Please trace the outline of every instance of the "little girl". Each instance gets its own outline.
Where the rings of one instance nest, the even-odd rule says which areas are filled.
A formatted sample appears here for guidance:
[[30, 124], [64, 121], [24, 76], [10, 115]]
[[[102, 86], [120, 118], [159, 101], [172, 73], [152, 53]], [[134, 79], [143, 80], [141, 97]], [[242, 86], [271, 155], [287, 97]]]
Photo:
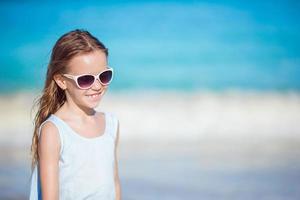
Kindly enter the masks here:
[[97, 112], [95, 109], [111, 83], [113, 76], [113, 69], [107, 63], [108, 51], [104, 45], [87, 31], [76, 29], [65, 34], [59, 38], [52, 50], [51, 59], [48, 66], [45, 84], [42, 95], [38, 101], [38, 111], [35, 118], [35, 126], [31, 149], [33, 157], [32, 162], [32, 168], [30, 200], [40, 199], [47, 200], [121, 200], [121, 193], [117, 160], [117, 149], [119, 134], [119, 122], [115, 115], [109, 112]]

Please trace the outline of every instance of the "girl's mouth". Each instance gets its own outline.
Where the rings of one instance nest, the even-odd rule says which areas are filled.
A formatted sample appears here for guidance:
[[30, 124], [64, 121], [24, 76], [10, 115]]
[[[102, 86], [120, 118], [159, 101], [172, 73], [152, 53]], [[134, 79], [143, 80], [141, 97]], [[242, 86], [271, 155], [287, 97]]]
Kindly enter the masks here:
[[87, 95], [88, 97], [94, 99], [98, 97], [103, 95], [104, 91], [104, 90], [99, 93], [94, 94], [90, 95]]

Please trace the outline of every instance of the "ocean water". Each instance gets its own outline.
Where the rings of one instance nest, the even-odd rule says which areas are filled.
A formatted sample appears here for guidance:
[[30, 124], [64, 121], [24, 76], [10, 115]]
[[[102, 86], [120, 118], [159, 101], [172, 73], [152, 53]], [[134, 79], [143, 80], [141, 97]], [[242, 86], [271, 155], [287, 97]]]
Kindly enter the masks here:
[[185, 90], [192, 91], [200, 89], [215, 90], [222, 90], [230, 88], [262, 90], [300, 90], [300, 80], [298, 76], [300, 72], [300, 51], [299, 3], [294, 1], [253, 1], [249, 3], [243, 3], [237, 0], [227, 1], [222, 0], [216, 1], [112, 1], [104, 3], [96, 0], [75, 2], [67, 1], [61, 2], [51, 1], [41, 2], [32, 0], [25, 3], [18, 1], [5, 1], [0, 3], [1, 48], [0, 53], [0, 92], [13, 92], [19, 90], [41, 89], [44, 83], [45, 73], [51, 50], [56, 40], [65, 32], [78, 28], [87, 29], [104, 43], [110, 50], [109, 63], [115, 70], [115, 78], [111, 86], [111, 90], [141, 90], [145, 89], [164, 90]]

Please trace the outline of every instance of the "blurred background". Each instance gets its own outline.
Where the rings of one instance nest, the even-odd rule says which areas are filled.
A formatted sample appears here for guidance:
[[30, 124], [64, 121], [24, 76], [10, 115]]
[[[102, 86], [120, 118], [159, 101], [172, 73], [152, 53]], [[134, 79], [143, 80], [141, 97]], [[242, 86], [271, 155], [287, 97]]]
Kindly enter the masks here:
[[114, 81], [97, 109], [115, 113], [120, 121], [119, 169], [124, 200], [229, 199], [298, 199], [300, 195], [300, 93], [300, 38], [299, 15], [300, 5], [298, 1], [256, 1], [244, 2], [236, 0], [194, 1], [88, 1], [30, 1], [0, 1], [1, 44], [0, 56], [0, 199], [27, 199], [29, 194], [30, 172], [30, 149], [33, 126], [34, 110], [31, 114], [32, 103], [41, 93], [45, 78], [45, 73], [53, 45], [62, 34], [77, 28], [86, 29], [102, 41], [110, 50], [109, 63], [115, 70]]

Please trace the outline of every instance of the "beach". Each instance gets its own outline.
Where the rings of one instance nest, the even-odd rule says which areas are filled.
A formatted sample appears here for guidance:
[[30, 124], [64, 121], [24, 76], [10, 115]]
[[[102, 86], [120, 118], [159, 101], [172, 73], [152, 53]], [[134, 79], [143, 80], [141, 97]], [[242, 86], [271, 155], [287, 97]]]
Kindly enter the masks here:
[[[109, 67], [114, 69], [113, 79], [105, 95], [96, 109], [100, 112], [112, 112], [120, 121], [120, 138], [118, 150], [119, 170], [123, 200], [254, 200], [298, 200], [300, 196], [300, 62], [299, 35], [300, 4], [295, 1], [222, 1], [92, 1], [61, 1], [58, 5], [56, 1], [37, 2], [1, 1], [1, 26], [5, 27], [1, 33], [0, 92], [0, 200], [28, 200], [30, 183], [31, 165], [30, 149], [36, 108], [32, 110], [33, 103], [46, 83], [47, 75], [62, 73], [74, 75], [98, 73], [95, 67]], [[77, 29], [87, 31], [101, 42], [108, 51], [107, 62], [91, 64], [95, 70], [71, 60], [78, 55], [85, 54], [90, 51], [76, 48], [85, 44], [93, 46], [85, 36], [81, 42], [73, 46], [80, 38], [60, 43], [62, 36]], [[78, 64], [80, 71], [74, 70], [70, 63]], [[85, 94], [95, 94], [91, 87]]]
[[[119, 166], [123, 196], [124, 200], [147, 199], [275, 199], [297, 199], [300, 194], [300, 125], [300, 94], [296, 92], [268, 92], [228, 90], [223, 92], [202, 91], [189, 93], [177, 92], [136, 91], [116, 92], [108, 91], [102, 100], [97, 110], [111, 112], [119, 118], [120, 125]], [[30, 115], [32, 104], [38, 92], [23, 92], [0, 97], [1, 120], [0, 145], [1, 143], [0, 199], [27, 199], [29, 189], [30, 167], [30, 158], [29, 153], [32, 134], [32, 120], [35, 114]]]

